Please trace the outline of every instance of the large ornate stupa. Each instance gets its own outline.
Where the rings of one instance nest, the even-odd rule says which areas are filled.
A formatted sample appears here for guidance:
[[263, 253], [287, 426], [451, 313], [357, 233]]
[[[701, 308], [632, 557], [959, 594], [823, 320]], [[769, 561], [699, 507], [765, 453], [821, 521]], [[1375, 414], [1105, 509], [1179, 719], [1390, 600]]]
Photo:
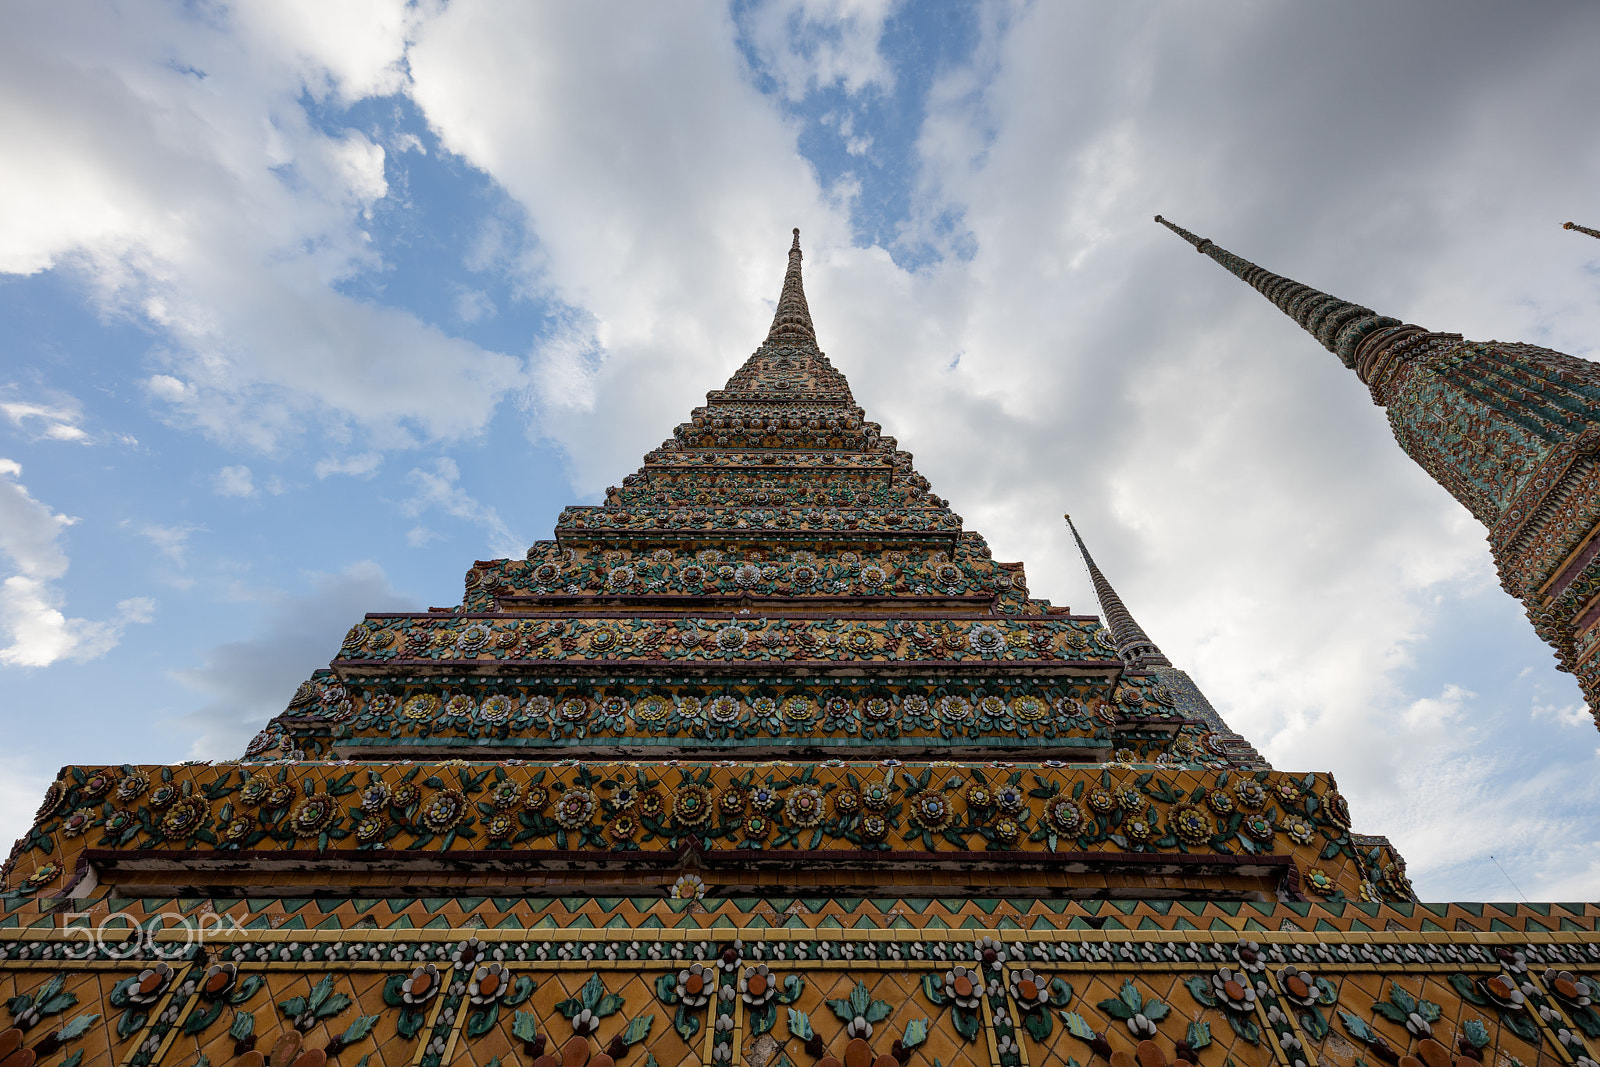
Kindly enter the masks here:
[[1586, 1066], [1600, 1036], [1600, 908], [1590, 905], [1419, 904], [1387, 841], [1354, 833], [1331, 773], [1271, 769], [1158, 649], [1083, 549], [1105, 621], [1030, 597], [1022, 564], [999, 562], [861, 408], [819, 347], [802, 286], [798, 230], [771, 331], [749, 360], [597, 507], [571, 507], [524, 559], [474, 563], [459, 608], [367, 616], [237, 762], [64, 769], [7, 865], [0, 928], [0, 1067], [107, 1065], [193, 1067], [457, 1067], [903, 1067], [1134, 1067], [1356, 1064]]

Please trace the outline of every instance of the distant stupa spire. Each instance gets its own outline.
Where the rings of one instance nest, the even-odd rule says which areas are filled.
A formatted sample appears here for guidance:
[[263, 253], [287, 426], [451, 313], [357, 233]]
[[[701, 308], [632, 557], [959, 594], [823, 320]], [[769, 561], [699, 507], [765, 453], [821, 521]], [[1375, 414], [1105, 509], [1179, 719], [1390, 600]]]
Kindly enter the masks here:
[[1118, 653], [1126, 663], [1144, 666], [1171, 666], [1170, 662], [1134, 619], [1108, 580], [1098, 567], [1071, 520], [1070, 515], [1064, 515], [1086, 565], [1103, 614], [1116, 642]]
[[1201, 238], [1157, 215], [1155, 221], [1165, 226], [1249, 284], [1310, 333], [1326, 348], [1337, 355], [1347, 367], [1354, 367], [1358, 348], [1363, 340], [1378, 330], [1403, 325], [1400, 321], [1272, 273], [1218, 246], [1208, 238]]
[[802, 253], [799, 241], [800, 230], [795, 228], [786, 271], [773, 322], [767, 338], [767, 342], [794, 341], [816, 342], [815, 334], [803, 288], [802, 275]]
[[1563, 229], [1576, 230], [1596, 238], [1600, 238], [1600, 230], [1589, 228], [1570, 221], [1563, 224]]

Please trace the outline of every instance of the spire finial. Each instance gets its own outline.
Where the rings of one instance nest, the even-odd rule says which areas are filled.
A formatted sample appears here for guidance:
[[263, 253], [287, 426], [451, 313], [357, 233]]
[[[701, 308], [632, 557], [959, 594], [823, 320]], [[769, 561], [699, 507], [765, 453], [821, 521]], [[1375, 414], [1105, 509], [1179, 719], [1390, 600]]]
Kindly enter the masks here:
[[1071, 531], [1087, 568], [1103, 614], [1115, 640], [1119, 655], [1127, 664], [1142, 666], [1171, 666], [1170, 662], [1134, 619], [1107, 579], [1097, 566], [1068, 514], [1063, 516]]
[[773, 322], [767, 338], [768, 343], [783, 341], [815, 343], [815, 335], [803, 289], [801, 264], [803, 258], [799, 243], [799, 227], [793, 229], [793, 242], [788, 254], [789, 260]]
[[1589, 228], [1570, 221], [1563, 224], [1563, 229], [1574, 230], [1590, 235], [1591, 237], [1600, 238], [1600, 230]]
[[1199, 253], [1207, 255], [1249, 284], [1310, 333], [1348, 367], [1355, 367], [1357, 351], [1363, 340], [1377, 331], [1401, 325], [1400, 320], [1380, 315], [1368, 308], [1351, 303], [1274, 274], [1221, 248], [1208, 238], [1202, 238], [1157, 215], [1154, 219], [1193, 245]]

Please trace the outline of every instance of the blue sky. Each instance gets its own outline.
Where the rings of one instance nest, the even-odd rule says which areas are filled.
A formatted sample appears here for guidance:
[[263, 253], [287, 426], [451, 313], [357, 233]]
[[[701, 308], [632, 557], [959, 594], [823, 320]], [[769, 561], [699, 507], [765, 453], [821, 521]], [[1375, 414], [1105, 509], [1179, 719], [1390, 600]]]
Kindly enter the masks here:
[[1481, 528], [1399, 451], [1359, 382], [1259, 297], [1149, 221], [1157, 211], [1276, 271], [1429, 327], [1600, 355], [1600, 244], [1558, 226], [1600, 219], [1600, 151], [1584, 136], [1600, 103], [1593, 6], [1457, 4], [897, 4], [881, 0], [803, 0], [634, 6], [279, 2], [23, 5], [0, 56], [0, 668], [10, 742], [0, 759], [0, 836], [18, 833], [59, 764], [232, 757], [363, 611], [457, 603], [466, 566], [547, 536], [562, 505], [595, 499], [750, 353], [771, 315], [791, 226], [804, 229], [808, 292], [822, 343], [867, 407], [1002, 558], [1026, 560], [1035, 592], [1086, 609], [1093, 599], [1058, 516], [1069, 509], [1138, 618], [1232, 722], [1282, 767], [1333, 770], [1351, 796], [1359, 827], [1397, 840], [1425, 897], [1514, 898], [1492, 854], [1532, 898], [1593, 896], [1599, 739], [1575, 689], [1495, 582]]

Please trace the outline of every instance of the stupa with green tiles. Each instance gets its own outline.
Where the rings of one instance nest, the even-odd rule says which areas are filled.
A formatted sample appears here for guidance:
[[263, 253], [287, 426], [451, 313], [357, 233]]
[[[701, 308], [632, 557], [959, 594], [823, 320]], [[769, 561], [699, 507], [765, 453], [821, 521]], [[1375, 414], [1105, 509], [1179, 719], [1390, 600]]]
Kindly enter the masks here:
[[1105, 621], [1031, 598], [1022, 564], [999, 562], [863, 411], [819, 347], [804, 295], [797, 230], [773, 325], [750, 359], [597, 507], [571, 507], [524, 559], [475, 562], [458, 608], [367, 616], [236, 762], [64, 768], [7, 864], [0, 930], [0, 989], [12, 1021], [0, 1034], [0, 1067], [146, 1065], [501, 1067], [685, 1067], [747, 1063], [755, 1067], [1083, 1067], [1099, 1056], [1118, 1067], [1389, 1062], [1448, 1067], [1462, 1058], [1508, 1066], [1583, 1062], [1600, 1031], [1594, 906], [1417, 905], [1400, 859], [1383, 838], [1357, 835], [1330, 773], [1272, 770], [1142, 631], [1080, 542]]

